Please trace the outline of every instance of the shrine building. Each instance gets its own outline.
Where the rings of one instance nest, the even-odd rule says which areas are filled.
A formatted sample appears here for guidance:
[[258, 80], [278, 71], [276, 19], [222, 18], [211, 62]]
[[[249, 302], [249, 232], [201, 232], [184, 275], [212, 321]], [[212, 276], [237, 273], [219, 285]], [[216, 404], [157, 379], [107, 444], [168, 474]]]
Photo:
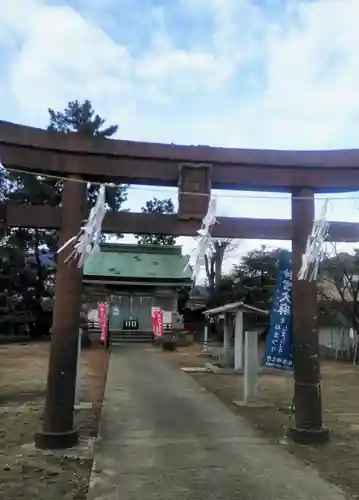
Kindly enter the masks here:
[[98, 302], [104, 302], [108, 304], [110, 330], [114, 335], [146, 340], [152, 335], [152, 307], [160, 307], [167, 318], [176, 317], [179, 288], [192, 286], [191, 269], [184, 270], [188, 262], [188, 256], [183, 256], [181, 246], [125, 244], [105, 244], [101, 245], [101, 251], [88, 258], [85, 263], [83, 273], [84, 292], [83, 297], [83, 304], [87, 311], [88, 319], [96, 322], [97, 318]]

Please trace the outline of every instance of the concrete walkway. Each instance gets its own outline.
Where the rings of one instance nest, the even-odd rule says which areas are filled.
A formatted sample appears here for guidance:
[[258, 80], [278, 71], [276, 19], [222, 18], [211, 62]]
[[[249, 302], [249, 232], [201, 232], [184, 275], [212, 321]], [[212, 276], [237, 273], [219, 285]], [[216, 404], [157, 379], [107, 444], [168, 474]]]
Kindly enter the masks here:
[[118, 347], [111, 355], [107, 384], [93, 471], [87, 500], [297, 500], [301, 499], [326, 500], [344, 500], [345, 496], [340, 490], [324, 481], [312, 470], [306, 467], [278, 446], [272, 445], [262, 438], [239, 417], [235, 415], [214, 396], [203, 389], [188, 375], [175, 368], [161, 358], [158, 352], [148, 347]]

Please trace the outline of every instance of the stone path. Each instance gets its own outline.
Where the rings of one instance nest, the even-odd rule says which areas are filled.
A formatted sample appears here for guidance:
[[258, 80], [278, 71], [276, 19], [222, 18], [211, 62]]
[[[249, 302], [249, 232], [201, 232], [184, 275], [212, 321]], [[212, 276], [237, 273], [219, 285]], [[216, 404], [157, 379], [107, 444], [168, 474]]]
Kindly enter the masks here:
[[131, 347], [122, 346], [112, 350], [99, 435], [90, 485], [88, 500], [307, 500], [344, 500], [345, 496], [338, 488], [325, 482], [312, 470], [306, 467], [278, 446], [272, 445], [262, 438], [239, 417], [235, 415], [214, 396], [201, 387], [189, 376], [165, 361], [155, 349], [137, 346]]

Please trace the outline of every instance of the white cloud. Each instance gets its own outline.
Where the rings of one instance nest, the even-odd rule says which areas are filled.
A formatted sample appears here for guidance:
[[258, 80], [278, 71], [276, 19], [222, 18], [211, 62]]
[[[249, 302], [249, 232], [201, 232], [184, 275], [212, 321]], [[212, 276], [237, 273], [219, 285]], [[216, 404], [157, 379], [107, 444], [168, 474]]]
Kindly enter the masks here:
[[[217, 60], [211, 52], [185, 51], [173, 46], [169, 34], [164, 31], [158, 15], [153, 17], [154, 27], [157, 27], [142, 55], [136, 58], [131, 54], [131, 47], [118, 44], [91, 21], [87, 21], [78, 13], [68, 6], [47, 6], [45, 2], [33, 0], [4, 0], [6, 5], [4, 17], [0, 22], [5, 27], [8, 35], [17, 36], [21, 41], [21, 48], [15, 55], [8, 74], [15, 97], [26, 114], [35, 121], [43, 119], [46, 114], [48, 105], [61, 108], [70, 98], [87, 97], [100, 107], [104, 114], [125, 123], [131, 135], [144, 105], [162, 105], [172, 101], [177, 92], [201, 91], [205, 88], [212, 89], [221, 84], [227, 72], [227, 64]], [[20, 5], [24, 6], [23, 15], [18, 16]], [[122, 124], [121, 129], [126, 133]]]
[[24, 25], [14, 16], [16, 12], [9, 12], [8, 21], [21, 38], [22, 44], [14, 59], [9, 72], [9, 77], [14, 94], [26, 114], [37, 120], [45, 117], [48, 106], [60, 108], [71, 98], [85, 98], [86, 95], [98, 102], [110, 101], [104, 106], [110, 108], [113, 101], [118, 95], [123, 100], [125, 113], [131, 114], [132, 106], [129, 98], [132, 92], [128, 74], [131, 63], [131, 58], [126, 48], [119, 46], [94, 25], [85, 22], [81, 16], [68, 7], [48, 7], [34, 2], [31, 9], [28, 1], [29, 14], [28, 23]]
[[[27, 120], [40, 121], [45, 119], [48, 106], [61, 107], [72, 97], [92, 99], [99, 110], [111, 120], [119, 122], [122, 136], [141, 139], [245, 146], [315, 148], [345, 145], [348, 124], [353, 124], [359, 111], [359, 54], [357, 50], [359, 35], [355, 22], [359, 7], [358, 0], [338, 0], [311, 2], [288, 2], [287, 10], [271, 16], [263, 8], [267, 3], [244, 0], [184, 0], [180, 2], [188, 17], [196, 19], [206, 14], [210, 20], [208, 44], [200, 49], [191, 40], [196, 33], [186, 31], [187, 48], [179, 46], [167, 24], [166, 7], [151, 7], [148, 1], [143, 3], [145, 12], [131, 9], [131, 16], [146, 14], [148, 36], [140, 54], [134, 51], [137, 34], [133, 32], [133, 43], [121, 44], [100, 29], [100, 22], [108, 7], [121, 30], [121, 18], [127, 19], [124, 6], [131, 7], [129, 3], [104, 2], [101, 10], [96, 2], [82, 2], [82, 7], [87, 10], [84, 17], [67, 5], [47, 5], [46, 0], [3, 0], [0, 32], [3, 40], [17, 37], [21, 44], [15, 52], [8, 74], [13, 93]], [[179, 111], [171, 135], [166, 122], [177, 106]]]
[[[146, 13], [137, 11], [137, 16], [146, 14], [153, 29], [141, 54], [135, 54], [131, 43], [121, 45], [103, 31], [96, 23], [109, 7], [115, 16], [117, 3], [110, 0], [104, 3], [87, 2], [88, 15], [84, 17], [67, 5], [47, 5], [46, 0], [3, 0], [0, 27], [1, 39], [5, 41], [17, 37], [20, 41], [10, 66], [8, 76], [15, 97], [28, 119], [45, 119], [47, 106], [60, 107], [72, 97], [89, 97], [105, 112], [118, 121], [123, 135], [134, 136], [137, 132], [142, 139], [147, 130], [149, 140], [162, 134], [167, 138], [168, 106], [195, 107], [198, 94], [208, 98], [208, 106], [217, 104], [222, 109], [220, 121], [217, 110], [212, 113], [202, 106], [202, 112], [192, 117], [187, 134], [181, 133], [178, 141], [256, 146], [319, 147], [338, 146], [348, 125], [359, 112], [359, 54], [357, 50], [359, 35], [355, 22], [359, 7], [357, 0], [338, 0], [311, 2], [289, 2], [286, 13], [278, 13], [278, 22], [262, 8], [266, 4], [247, 0], [183, 0], [179, 3], [187, 10], [187, 16], [196, 18], [207, 13], [212, 22], [207, 26], [210, 32], [209, 43], [200, 50], [190, 43], [194, 33], [186, 33], [189, 43], [186, 49], [177, 45], [166, 23], [165, 7], [150, 7], [148, 2], [143, 3]], [[157, 112], [164, 116], [151, 129], [151, 114]], [[118, 7], [118, 30], [121, 31], [121, 21], [125, 3]], [[250, 69], [251, 64], [257, 65], [258, 72]], [[243, 80], [250, 86], [243, 90]], [[133, 33], [134, 45], [137, 34]]]
[[[355, 24], [356, 17], [359, 13], [359, 3], [355, 0], [334, 0], [327, 2], [301, 3], [286, 32], [279, 28], [268, 38], [267, 84], [263, 99], [263, 109], [274, 116], [274, 121], [278, 123], [288, 136], [294, 136], [297, 131], [312, 138], [313, 146], [317, 143], [319, 147], [329, 147], [331, 142], [338, 147], [337, 141], [342, 139], [341, 135], [348, 122], [352, 121], [359, 109], [359, 95], [356, 90], [359, 84], [359, 54], [356, 48], [359, 43], [359, 34]], [[290, 126], [285, 128], [285, 121]], [[279, 135], [279, 129], [274, 132]]]

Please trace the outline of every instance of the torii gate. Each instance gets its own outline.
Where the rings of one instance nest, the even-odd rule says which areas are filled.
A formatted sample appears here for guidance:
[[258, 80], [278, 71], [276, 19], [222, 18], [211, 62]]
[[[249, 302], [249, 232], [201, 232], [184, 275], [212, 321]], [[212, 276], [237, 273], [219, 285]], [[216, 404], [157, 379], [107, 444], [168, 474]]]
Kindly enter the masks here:
[[[180, 146], [83, 137], [76, 133], [62, 134], [0, 121], [0, 159], [6, 167], [47, 174], [58, 175], [67, 179], [64, 185], [61, 208], [49, 206], [34, 206], [5, 203], [1, 205], [0, 224], [4, 227], [22, 227], [50, 229], [60, 229], [60, 245], [78, 232], [84, 216], [83, 210], [86, 185], [78, 180], [179, 187], [179, 212], [174, 215], [123, 213], [107, 213], [104, 223], [104, 232], [143, 233], [151, 232], [176, 236], [194, 236], [206, 211], [211, 189], [259, 190], [284, 191], [292, 194], [292, 220], [282, 220], [235, 218], [220, 218], [214, 230], [214, 237], [278, 239], [292, 240], [294, 368], [296, 411], [292, 437], [299, 442], [322, 442], [328, 439], [328, 430], [323, 427], [319, 371], [316, 284], [296, 279], [305, 245], [314, 217], [314, 192], [352, 191], [359, 188], [359, 150], [329, 151], [286, 151], [234, 149], [203, 146]], [[78, 431], [74, 428], [73, 409], [76, 374], [77, 342], [82, 285], [82, 271], [75, 266], [66, 264], [59, 258], [56, 277], [55, 303], [43, 428], [34, 436], [37, 447], [58, 448], [73, 446], [78, 441]], [[330, 226], [330, 238], [334, 241], [359, 242], [359, 224], [332, 222]]]

